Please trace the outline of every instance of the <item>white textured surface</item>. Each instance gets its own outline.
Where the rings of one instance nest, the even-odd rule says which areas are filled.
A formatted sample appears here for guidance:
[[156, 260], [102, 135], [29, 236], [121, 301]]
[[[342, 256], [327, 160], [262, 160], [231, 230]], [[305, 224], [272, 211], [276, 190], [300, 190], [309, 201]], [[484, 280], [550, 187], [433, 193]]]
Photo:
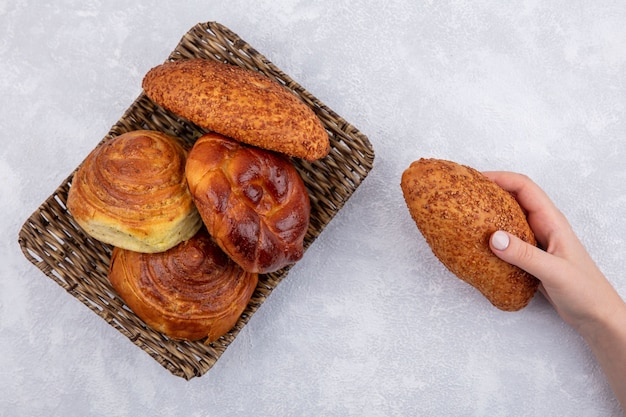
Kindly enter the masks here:
[[[399, 188], [400, 175], [410, 162], [422, 156], [449, 159], [479, 168], [524, 171], [544, 187], [569, 218], [595, 259], [623, 296], [626, 292], [626, 219], [626, 3], [619, 1], [368, 1], [229, 0], [220, 2], [82, 1], [0, 0], [0, 213], [0, 399], [0, 416], [123, 416], [237, 416], [405, 416], [413, 415], [498, 416], [613, 416], [621, 413], [603, 376], [586, 346], [540, 296], [520, 313], [501, 313], [445, 270], [431, 254], [408, 215]], [[26, 261], [16, 243], [20, 225], [92, 149], [140, 91], [141, 78], [148, 69], [162, 62], [190, 27], [204, 21], [218, 21], [234, 31], [369, 137], [376, 151], [376, 168], [208, 374], [188, 382], [174, 376]]]

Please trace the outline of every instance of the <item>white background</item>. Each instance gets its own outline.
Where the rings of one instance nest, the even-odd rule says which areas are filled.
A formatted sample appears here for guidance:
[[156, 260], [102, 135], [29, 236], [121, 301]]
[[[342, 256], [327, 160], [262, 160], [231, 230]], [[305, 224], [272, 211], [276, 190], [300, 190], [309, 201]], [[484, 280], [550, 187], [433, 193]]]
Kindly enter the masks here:
[[[420, 156], [453, 160], [481, 170], [510, 170], [526, 173], [542, 186], [567, 216], [596, 261], [621, 294], [625, 296], [626, 210], [626, 4], [622, 1], [351, 1], [268, 0], [250, 1], [78, 1], [0, 0], [0, 343], [0, 416], [416, 416], [616, 416], [621, 411], [599, 367], [581, 338], [561, 320], [540, 294], [522, 312], [502, 313], [436, 261], [408, 214], [399, 186], [401, 172]], [[231, 29], [370, 138], [376, 152], [375, 169], [207, 374], [187, 382], [168, 371], [24, 259], [16, 240], [20, 226], [97, 144], [141, 91], [141, 79], [148, 69], [163, 62], [182, 37], [197, 22], [218, 21]]]

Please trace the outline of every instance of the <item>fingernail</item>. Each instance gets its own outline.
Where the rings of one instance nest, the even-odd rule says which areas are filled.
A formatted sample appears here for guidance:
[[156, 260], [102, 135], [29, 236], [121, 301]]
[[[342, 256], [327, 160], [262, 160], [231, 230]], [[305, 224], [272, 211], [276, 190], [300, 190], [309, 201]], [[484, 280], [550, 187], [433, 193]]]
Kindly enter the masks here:
[[508, 234], [502, 231], [497, 231], [493, 234], [492, 239], [492, 244], [495, 249], [502, 251], [507, 249], [509, 245], [510, 241]]

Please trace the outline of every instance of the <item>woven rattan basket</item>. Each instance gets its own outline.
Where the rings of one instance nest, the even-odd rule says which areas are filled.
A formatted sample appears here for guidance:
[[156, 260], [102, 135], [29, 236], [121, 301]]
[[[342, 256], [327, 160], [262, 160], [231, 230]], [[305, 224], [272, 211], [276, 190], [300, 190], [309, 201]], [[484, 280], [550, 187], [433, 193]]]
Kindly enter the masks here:
[[[172, 373], [188, 380], [202, 375], [210, 369], [274, 288], [286, 277], [289, 268], [259, 277], [259, 284], [247, 308], [235, 326], [227, 335], [212, 343], [175, 341], [147, 327], [119, 298], [108, 282], [107, 273], [112, 248], [87, 236], [73, 220], [66, 208], [66, 200], [73, 172], [38, 209], [26, 220], [19, 233], [19, 243], [26, 258], [53, 280], [127, 337]], [[323, 104], [230, 30], [214, 21], [196, 25], [185, 35], [167, 60], [175, 60], [195, 57], [223, 61], [260, 72], [282, 84], [309, 105], [322, 121], [330, 136], [332, 150], [327, 158], [311, 163], [300, 160], [293, 160], [308, 189], [311, 202], [311, 221], [305, 240], [305, 248], [309, 246], [346, 202], [372, 168], [374, 152], [368, 138]], [[141, 94], [100, 142], [128, 131], [143, 129], [157, 130], [184, 138], [191, 144], [203, 131], [196, 126], [163, 109]]]

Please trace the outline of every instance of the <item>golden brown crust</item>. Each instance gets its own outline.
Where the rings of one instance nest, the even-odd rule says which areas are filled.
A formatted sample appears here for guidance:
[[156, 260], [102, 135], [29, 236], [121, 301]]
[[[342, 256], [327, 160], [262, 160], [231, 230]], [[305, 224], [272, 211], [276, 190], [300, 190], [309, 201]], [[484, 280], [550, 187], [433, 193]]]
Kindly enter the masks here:
[[68, 197], [67, 206], [77, 223], [91, 236], [108, 244], [142, 252], [157, 252], [165, 250], [194, 235], [202, 224], [187, 186], [184, 170], [187, 151], [177, 139], [159, 132], [141, 130], [126, 133], [110, 139], [91, 152], [74, 175]]
[[154, 102], [204, 128], [248, 144], [309, 160], [319, 159], [327, 155], [330, 149], [328, 134], [314, 112], [293, 94], [279, 84], [260, 74], [240, 67], [206, 59], [191, 59], [165, 63], [150, 70], [143, 79], [143, 90]]
[[304, 253], [303, 240], [309, 225], [310, 205], [308, 194], [302, 179], [290, 160], [278, 154], [258, 148], [247, 146], [216, 133], [209, 133], [198, 139], [189, 154], [186, 167], [188, 183], [196, 205], [209, 232], [227, 254], [247, 271], [262, 273], [273, 272], [300, 259]]
[[516, 311], [526, 306], [533, 297], [539, 282], [536, 278], [496, 257], [489, 248], [489, 239], [492, 233], [498, 230], [507, 231], [534, 245], [536, 240], [517, 201], [507, 192], [475, 169], [448, 161], [433, 159], [421, 159], [412, 163], [402, 174], [401, 186], [410, 214], [435, 255], [451, 272], [477, 289], [497, 308], [507, 311]]
[[114, 248], [109, 271], [109, 280], [116, 291], [133, 312], [152, 328], [174, 339], [192, 341], [207, 338], [207, 342], [213, 342], [232, 329], [249, 302], [258, 282], [257, 274], [245, 272], [222, 252], [207, 234], [205, 229], [201, 229], [194, 237], [165, 252], [149, 254]]

